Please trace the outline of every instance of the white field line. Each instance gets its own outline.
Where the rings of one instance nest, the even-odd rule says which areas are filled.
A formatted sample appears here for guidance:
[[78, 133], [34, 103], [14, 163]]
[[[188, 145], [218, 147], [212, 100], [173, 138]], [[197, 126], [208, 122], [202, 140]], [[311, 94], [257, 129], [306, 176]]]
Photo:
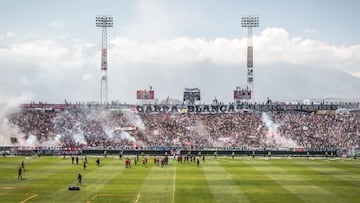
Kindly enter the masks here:
[[173, 196], [172, 200], [174, 200], [172, 202], [174, 203], [175, 201], [175, 194], [176, 186], [175, 188], [176, 183], [175, 185], [176, 181], [176, 165], [174, 168], [174, 172], [173, 175], [174, 173], [173, 178], [173, 191], [172, 196]]
[[140, 193], [139, 191], [136, 199], [134, 203], [138, 203], [138, 202], [140, 199]]
[[98, 195], [97, 193], [96, 195], [94, 195], [91, 199], [86, 202], [89, 203], [95, 199]]
[[26, 199], [20, 202], [20, 203], [24, 203], [29, 200], [36, 197], [37, 196], [39, 195], [37, 194], [33, 194], [33, 195]]

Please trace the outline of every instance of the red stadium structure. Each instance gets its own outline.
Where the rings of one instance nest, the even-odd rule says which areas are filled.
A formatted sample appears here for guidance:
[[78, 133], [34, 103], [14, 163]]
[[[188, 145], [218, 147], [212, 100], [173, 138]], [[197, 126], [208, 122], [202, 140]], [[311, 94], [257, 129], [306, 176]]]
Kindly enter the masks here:
[[136, 98], [139, 104], [154, 104], [155, 100], [155, 92], [152, 88], [151, 85], [149, 90], [143, 89], [145, 90], [137, 90], [136, 94]]
[[252, 96], [251, 93], [252, 93], [250, 89], [248, 88], [243, 88], [243, 89], [239, 87], [237, 87], [235, 91], [234, 89], [234, 100], [237, 101], [246, 100], [250, 100]]

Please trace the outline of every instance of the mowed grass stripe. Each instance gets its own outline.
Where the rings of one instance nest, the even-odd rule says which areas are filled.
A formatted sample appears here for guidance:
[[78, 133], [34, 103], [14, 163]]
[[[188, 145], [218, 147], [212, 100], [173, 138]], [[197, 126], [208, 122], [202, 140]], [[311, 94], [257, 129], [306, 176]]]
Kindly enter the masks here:
[[[49, 157], [40, 158], [34, 157], [25, 157], [19, 156], [17, 157], [10, 157], [0, 158], [0, 168], [2, 173], [0, 173], [0, 183], [1, 185], [9, 183], [9, 184], [13, 184], [15, 179], [16, 181], [17, 179], [17, 175], [18, 169], [21, 165], [21, 161], [24, 161], [26, 170], [23, 174], [24, 179], [28, 179], [28, 176], [32, 174], [27, 172], [35, 172], [42, 169], [42, 168], [55, 166], [62, 165], [56, 160], [54, 160], [50, 161]], [[44, 163], [44, 159], [49, 161], [51, 162], [46, 162], [46, 165], [42, 164]]]
[[360, 186], [360, 167], [357, 172], [351, 168], [341, 167], [342, 163], [335, 160], [329, 161], [323, 160], [325, 161], [317, 160], [295, 160], [294, 163], [305, 168], [320, 172], [322, 174], [326, 175], [327, 178], [331, 177], [344, 181], [351, 183], [354, 187], [356, 186]]
[[175, 202], [175, 198], [176, 184], [176, 167], [174, 167], [173, 181], [172, 194], [173, 202]]
[[[220, 160], [222, 164], [226, 171], [230, 174], [232, 178], [241, 189], [246, 196], [250, 202], [274, 202], [278, 203], [282, 202], [286, 203], [290, 202], [294, 203], [299, 202], [305, 202], [294, 194], [289, 191], [280, 184], [263, 174], [259, 168], [255, 168], [246, 162], [247, 158], [235, 159], [224, 158]], [[254, 162], [263, 161], [255, 159], [250, 161]]]
[[196, 165], [196, 163], [190, 161], [188, 162], [180, 163], [176, 163], [176, 181], [175, 202], [181, 203], [184, 202], [209, 203], [216, 202], [216, 200], [213, 195], [211, 190], [208, 185], [202, 167], [206, 167], [207, 163], [201, 163], [199, 168]]
[[[95, 158], [92, 162], [90, 157], [89, 162], [86, 172], [79, 166], [81, 165], [72, 167], [66, 171], [59, 171], [59, 176], [65, 178], [67, 182], [61, 182], [61, 187], [56, 191], [52, 193], [45, 196], [40, 196], [38, 197], [41, 202], [47, 202], [46, 199], [52, 199], [52, 202], [66, 202], [70, 201], [77, 202], [86, 202], [90, 199], [96, 194], [110, 181], [117, 176], [121, 174], [122, 169], [117, 174], [115, 168], [118, 167], [117, 160], [109, 157], [105, 159], [101, 159], [101, 163], [100, 167], [95, 166]], [[71, 185], [76, 187], [77, 183], [76, 177], [79, 171], [82, 175], [82, 186], [80, 187], [80, 191], [69, 191], [67, 187]]]
[[344, 164], [340, 165], [340, 167], [346, 167], [346, 168], [351, 170], [352, 171], [356, 171], [354, 172], [360, 173], [360, 157], [356, 159], [351, 158], [349, 159], [344, 158], [346, 159], [338, 159], [336, 160], [340, 162], [342, 163]]
[[163, 167], [157, 166], [153, 166], [149, 167], [150, 171], [147, 176], [143, 183], [140, 193], [140, 197], [138, 201], [143, 203], [150, 202], [159, 202], [170, 203], [174, 202], [173, 191], [174, 182], [174, 178], [176, 171], [176, 167], [174, 161], [169, 160], [169, 164]]
[[57, 190], [58, 185], [56, 184], [47, 185], [47, 191], [41, 190], [44, 186], [49, 180], [53, 180], [54, 183], [57, 183], [59, 179], [63, 179], [58, 172], [62, 170], [66, 170], [71, 166], [66, 165], [57, 158], [51, 157], [42, 157], [40, 158], [30, 158], [25, 160], [25, 167], [26, 171], [22, 175], [24, 179], [21, 181], [17, 180], [17, 167], [10, 173], [13, 177], [9, 180], [13, 180], [12, 184], [16, 190], [10, 191], [9, 189], [8, 193], [22, 194], [23, 193], [32, 193], [41, 195], [47, 192], [52, 192]]
[[[65, 164], [64, 160], [62, 160], [57, 157], [49, 157], [33, 158], [29, 157], [31, 158], [25, 159], [25, 167], [26, 171], [23, 174], [24, 180], [22, 181], [17, 180], [17, 167], [14, 172], [10, 173], [14, 176], [9, 180], [13, 180], [13, 185], [16, 190], [10, 191], [9, 189], [9, 195], [16, 195], [21, 196], [24, 194], [39, 194], [30, 201], [37, 202], [43, 202], [38, 200], [40, 197], [58, 190], [61, 186], [61, 181], [64, 181], [64, 176], [62, 172], [69, 170], [70, 166], [69, 164]], [[5, 199], [0, 202], [7, 202]], [[49, 184], [50, 181], [53, 184]], [[12, 200], [8, 202], [13, 202]]]
[[[47, 192], [55, 192], [70, 180], [70, 175], [74, 176], [71, 172], [74, 167], [67, 160], [59, 159], [59, 157], [41, 157], [41, 162], [35, 165], [36, 169], [32, 169], [31, 163], [27, 165], [31, 168], [24, 174], [26, 179], [24, 182], [32, 189], [28, 190], [33, 193], [39, 193], [39, 195], [36, 199], [41, 197], [45, 194], [42, 188], [46, 187]], [[47, 184], [50, 182], [52, 184]]]
[[[360, 176], [352, 173], [354, 172], [345, 170], [345, 168], [341, 169], [329, 166], [329, 163], [325, 161], [300, 160], [291, 161], [293, 167], [288, 169], [289, 170], [296, 171], [304, 176], [307, 180], [328, 190], [344, 198], [348, 202], [359, 202], [360, 186]], [[340, 165], [343, 163], [339, 162], [336, 164]]]
[[282, 158], [277, 160], [260, 160], [255, 162], [249, 161], [245, 161], [253, 167], [259, 170], [269, 178], [281, 185], [287, 190], [296, 195], [304, 201], [307, 202], [345, 202], [343, 198], [336, 194], [320, 186], [316, 185], [311, 182], [306, 180], [302, 175], [289, 171], [284, 167], [280, 167], [276, 165], [276, 162], [283, 162]]
[[[136, 166], [133, 162], [131, 168], [125, 168], [125, 159], [119, 160], [119, 164], [115, 163], [118, 165], [115, 172], [122, 171], [120, 175], [113, 179], [105, 185], [105, 187], [99, 192], [109, 194], [106, 196], [99, 195], [93, 202], [98, 202], [110, 200], [106, 202], [114, 201], [115, 198], [117, 202], [139, 202], [141, 196], [140, 192], [144, 182], [151, 170], [151, 167], [145, 167], [139, 162]], [[136, 157], [128, 157], [132, 160]]]
[[[112, 158], [101, 158], [101, 167], [95, 167], [95, 157], [89, 157], [89, 163], [86, 171], [83, 171], [82, 165], [71, 165], [71, 160], [58, 157], [46, 157], [25, 159], [25, 166], [28, 170], [24, 173], [25, 181], [17, 181], [17, 169], [24, 157], [0, 158], [0, 202], [19, 202], [29, 199], [25, 202], [86, 202], [92, 199], [91, 203], [108, 202], [198, 202], [243, 202], [242, 199], [227, 199], [231, 190], [239, 190], [241, 195], [246, 196], [248, 202], [358, 202], [358, 194], [360, 194], [360, 188], [358, 184], [359, 172], [359, 160], [333, 160], [327, 161], [318, 159], [312, 160], [294, 158], [290, 159], [285, 158], [268, 160], [261, 158], [252, 159], [248, 157], [237, 158], [233, 160], [229, 157], [221, 158], [216, 161], [210, 157], [205, 163], [201, 162], [198, 168], [194, 162], [184, 163], [178, 163], [171, 158], [169, 166], [162, 168], [149, 163], [150, 167], [144, 168], [141, 163], [129, 169], [124, 167], [124, 161]], [[76, 183], [76, 178], [79, 171], [83, 174], [83, 186], [80, 191], [68, 191], [66, 187]], [[228, 191], [222, 192], [214, 193], [217, 187], [226, 186]], [[206, 176], [215, 177], [209, 181]], [[226, 177], [215, 178], [222, 175]]]
[[209, 188], [210, 188], [213, 195], [217, 202], [250, 202], [247, 198], [230, 175], [217, 160], [212, 159], [208, 159], [206, 166], [203, 166], [202, 169], [205, 175], [205, 177], [208, 183]]

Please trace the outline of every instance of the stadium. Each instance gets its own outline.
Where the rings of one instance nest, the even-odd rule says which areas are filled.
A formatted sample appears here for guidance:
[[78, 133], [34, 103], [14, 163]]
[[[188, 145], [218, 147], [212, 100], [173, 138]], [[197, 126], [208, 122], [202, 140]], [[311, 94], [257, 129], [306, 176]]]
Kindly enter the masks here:
[[25, 104], [7, 118], [11, 128], [6, 140], [9, 145], [19, 145], [19, 147], [28, 148], [28, 154], [32, 150], [42, 150], [42, 147], [56, 147], [56, 153], [62, 152], [69, 153], [74, 149], [89, 150], [107, 150], [116, 154], [121, 150], [134, 151], [144, 150], [165, 151], [171, 152], [182, 150], [195, 150], [199, 151], [218, 148], [226, 151], [237, 150], [246, 151], [259, 150], [290, 151], [299, 155], [308, 151], [319, 152], [331, 151], [336, 153], [336, 156], [353, 156], [359, 148], [360, 134], [358, 103], [350, 104], [313, 104], [309, 105], [301, 104], [238, 104], [220, 105], [216, 104], [208, 105], [118, 105], [46, 104], [32, 104]]
[[[333, 100], [321, 99], [312, 99], [272, 101], [269, 96], [265, 101], [255, 101], [256, 72], [253, 56], [257, 49], [253, 44], [252, 29], [259, 28], [259, 15], [245, 15], [241, 17], [241, 27], [247, 30], [246, 49], [246, 69], [242, 85], [232, 89], [219, 87], [231, 97], [231, 101], [221, 101], [216, 97], [210, 102], [203, 100], [204, 95], [214, 95], [201, 88], [183, 81], [183, 91], [176, 94], [183, 98], [167, 98], [159, 100], [158, 95], [169, 95], [152, 87], [141, 89], [138, 84], [127, 84], [133, 91], [136, 102], [130, 103], [109, 100], [110, 89], [115, 86], [107, 79], [115, 76], [108, 73], [108, 54], [117, 39], [113, 40], [108, 51], [107, 38], [107, 29], [114, 27], [112, 15], [99, 15], [95, 17], [96, 27], [102, 29], [101, 47], [98, 51], [100, 59], [99, 93], [98, 101], [71, 102], [9, 101], [0, 101], [0, 202], [82, 202], [91, 203], [104, 202], [159, 203], [192, 202], [343, 202], [359, 202], [360, 182], [360, 99], [346, 99]], [[60, 22], [50, 25], [57, 29], [65, 24]], [[0, 40], [11, 38], [14, 34], [0, 36]], [[70, 53], [76, 59], [80, 53]], [[87, 81], [90, 77], [84, 77], [82, 82]], [[204, 74], [205, 80], [212, 80]], [[0, 45], [0, 58], [3, 51]], [[22, 82], [30, 84], [25, 78]], [[147, 58], [140, 54], [139, 58]]]
[[[192, 94], [195, 98], [190, 97], [184, 89], [184, 102], [180, 104], [169, 103], [155, 104], [152, 97], [139, 97], [139, 104], [130, 105], [113, 102], [108, 104], [92, 103], [62, 104], [28, 103], [11, 110], [2, 120], [2, 131], [0, 195], [3, 202], [290, 202], [358, 202], [360, 176], [359, 166], [360, 118], [359, 103], [274, 103], [270, 101], [260, 104], [245, 102], [201, 104], [186, 101], [196, 101], [200, 94]], [[20, 162], [22, 165], [19, 169], [18, 180], [15, 175]], [[81, 174], [81, 178], [76, 179], [77, 174]]]
[[[56, 104], [31, 103], [23, 104], [3, 120], [3, 129], [7, 130], [6, 144], [1, 147], [2, 155], [0, 167], [2, 172], [0, 184], [2, 202], [209, 202], [324, 202], [357, 202], [359, 191], [359, 161], [360, 123], [359, 103], [317, 104], [256, 104], [244, 103], [199, 105], [171, 104], [152, 105], [94, 104]], [[21, 161], [26, 161], [20, 180], [16, 180], [15, 171]], [[82, 173], [83, 180], [81, 184], [76, 183], [76, 173]], [[95, 160], [99, 160], [100, 164], [95, 164]]]

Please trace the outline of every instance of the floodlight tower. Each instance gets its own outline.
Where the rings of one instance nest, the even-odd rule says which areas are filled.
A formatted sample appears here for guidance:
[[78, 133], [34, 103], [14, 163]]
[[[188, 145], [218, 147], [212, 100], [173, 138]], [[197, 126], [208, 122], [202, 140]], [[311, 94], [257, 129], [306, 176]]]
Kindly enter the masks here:
[[96, 27], [102, 27], [102, 41], [101, 62], [101, 68], [100, 89], [100, 103], [103, 104], [107, 104], [108, 102], [108, 94], [107, 65], [107, 28], [109, 27], [113, 27], [113, 17], [108, 15], [98, 15], [100, 16], [96, 16]]
[[247, 27], [248, 29], [247, 51], [247, 85], [251, 92], [251, 100], [254, 100], [254, 84], [253, 65], [253, 47], [252, 32], [252, 28], [255, 27], [259, 27], [259, 17], [255, 16], [245, 16], [241, 18], [241, 27]]

